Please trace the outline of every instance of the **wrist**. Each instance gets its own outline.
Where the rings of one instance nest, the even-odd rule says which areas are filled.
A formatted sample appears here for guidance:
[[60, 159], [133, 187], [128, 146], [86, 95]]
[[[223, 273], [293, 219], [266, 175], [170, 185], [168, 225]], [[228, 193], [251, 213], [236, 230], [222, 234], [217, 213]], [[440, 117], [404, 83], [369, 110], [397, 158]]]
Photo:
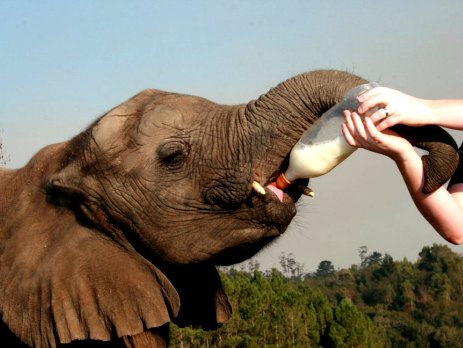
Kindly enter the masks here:
[[425, 124], [438, 125], [439, 123], [439, 118], [438, 113], [440, 101], [438, 100], [420, 100], [422, 101], [423, 109], [423, 119], [425, 120]]
[[418, 158], [420, 161], [420, 156], [418, 155], [411, 144], [407, 144], [409, 145], [402, 146], [396, 151], [393, 152], [389, 154], [389, 156], [392, 160], [396, 162], [397, 165], [405, 164], [409, 162], [413, 162], [417, 160]]

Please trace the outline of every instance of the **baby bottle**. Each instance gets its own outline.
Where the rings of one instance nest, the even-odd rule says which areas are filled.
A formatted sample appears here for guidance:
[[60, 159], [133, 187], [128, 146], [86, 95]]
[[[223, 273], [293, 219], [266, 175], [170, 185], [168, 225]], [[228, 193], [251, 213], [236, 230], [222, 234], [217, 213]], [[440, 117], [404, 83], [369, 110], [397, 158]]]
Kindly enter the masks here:
[[313, 178], [328, 173], [357, 149], [347, 143], [342, 133], [341, 126], [344, 121], [344, 116], [343, 111], [347, 109], [353, 111], [357, 111], [359, 104], [357, 97], [369, 90], [380, 85], [373, 82], [360, 85], [348, 91], [341, 102], [335, 105], [323, 114], [302, 136], [290, 152], [289, 165], [285, 173], [281, 173], [276, 182], [276, 186], [282, 190], [291, 184], [291, 182], [299, 178]]

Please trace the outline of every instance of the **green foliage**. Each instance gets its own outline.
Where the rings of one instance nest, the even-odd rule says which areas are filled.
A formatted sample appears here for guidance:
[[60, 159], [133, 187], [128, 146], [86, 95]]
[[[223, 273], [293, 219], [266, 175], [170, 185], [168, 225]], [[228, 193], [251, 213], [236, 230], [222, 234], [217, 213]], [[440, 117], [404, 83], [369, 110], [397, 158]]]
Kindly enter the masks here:
[[311, 288], [305, 281], [286, 277], [275, 268], [265, 273], [255, 269], [253, 273], [241, 271], [230, 271], [221, 275], [234, 309], [234, 313], [230, 322], [218, 330], [207, 332], [197, 329], [187, 328], [183, 329], [173, 326], [170, 343], [175, 347], [310, 347], [339, 347], [338, 341], [347, 342], [349, 346], [366, 347], [384, 347], [384, 335], [378, 334], [382, 331], [370, 318], [354, 307], [350, 300], [345, 299], [340, 302], [332, 302], [319, 290]]
[[234, 313], [229, 323], [217, 330], [208, 332], [191, 328], [172, 328], [171, 343], [173, 347], [349, 347], [459, 347], [463, 341], [463, 280], [461, 276], [463, 269], [463, 257], [453, 252], [447, 246], [433, 245], [422, 250], [417, 261], [413, 263], [406, 260], [394, 261], [390, 255], [376, 252], [369, 254], [366, 247], [359, 248], [360, 265], [335, 271], [333, 265], [327, 260], [322, 261], [315, 273], [303, 276], [298, 273], [302, 266], [290, 255], [279, 258], [286, 271], [281, 272], [275, 269], [262, 273], [255, 264], [251, 264], [248, 271], [231, 269], [220, 274], [233, 307]]
[[[354, 266], [349, 270], [355, 282], [346, 282], [340, 278], [340, 274], [346, 274], [347, 270], [338, 271], [333, 277], [331, 284], [327, 284], [326, 279], [319, 277], [312, 277], [307, 280], [312, 287], [320, 289], [333, 301], [342, 295], [350, 299], [357, 310], [368, 315], [376, 325], [386, 331], [391, 347], [453, 347], [460, 346], [463, 338], [463, 304], [460, 300], [463, 296], [463, 280], [461, 276], [463, 269], [463, 257], [453, 252], [447, 246], [435, 245], [428, 247], [424, 247], [415, 263], [406, 260], [400, 261], [394, 261], [388, 253], [383, 256], [376, 252], [369, 254], [367, 248], [363, 247], [358, 250], [361, 261], [360, 267]], [[337, 287], [344, 290], [333, 293], [332, 289]]]

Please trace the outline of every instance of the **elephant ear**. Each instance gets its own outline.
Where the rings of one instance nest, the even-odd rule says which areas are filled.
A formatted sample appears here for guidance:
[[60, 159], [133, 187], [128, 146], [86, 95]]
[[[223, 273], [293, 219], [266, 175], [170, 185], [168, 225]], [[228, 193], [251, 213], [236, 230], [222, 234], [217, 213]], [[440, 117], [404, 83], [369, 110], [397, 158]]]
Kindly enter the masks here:
[[164, 272], [174, 285], [180, 297], [181, 307], [177, 317], [172, 321], [181, 327], [188, 326], [200, 326], [205, 330], [215, 329], [228, 321], [231, 316], [232, 309], [222, 285], [220, 277], [214, 265], [206, 264], [170, 267]]
[[107, 341], [124, 336], [133, 336], [152, 328], [160, 327], [177, 315], [180, 307], [178, 295], [169, 280], [155, 267], [139, 255], [123, 248], [97, 231], [79, 225], [68, 211], [58, 211], [36, 207], [36, 212], [26, 212], [21, 224], [7, 227], [6, 232], [9, 237], [3, 244], [0, 253], [0, 311], [3, 321], [15, 335], [28, 345], [36, 347], [54, 347], [61, 343], [87, 339]]
[[441, 127], [432, 125], [420, 127], [413, 127], [402, 125], [397, 125], [391, 128], [400, 135], [409, 140], [411, 144], [428, 152], [428, 154], [422, 156], [423, 167], [425, 176], [422, 191], [425, 195], [433, 192], [446, 183], [453, 175], [458, 165], [459, 159], [458, 147], [452, 136]]

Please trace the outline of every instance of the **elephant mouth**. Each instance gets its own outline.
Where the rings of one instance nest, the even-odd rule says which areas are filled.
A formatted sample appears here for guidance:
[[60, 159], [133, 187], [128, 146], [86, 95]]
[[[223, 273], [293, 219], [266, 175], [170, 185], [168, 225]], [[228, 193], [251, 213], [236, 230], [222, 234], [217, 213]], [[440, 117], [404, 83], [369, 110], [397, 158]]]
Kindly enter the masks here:
[[[221, 245], [226, 247], [216, 248], [221, 252], [214, 252], [210, 254], [213, 262], [219, 265], [228, 265], [241, 262], [253, 256], [269, 244], [286, 232], [287, 229], [297, 212], [297, 202], [305, 192], [311, 191], [307, 188], [308, 179], [299, 179], [283, 190], [276, 187], [273, 183], [283, 170], [280, 167], [267, 177], [256, 175], [255, 180], [252, 184], [252, 193], [247, 198], [233, 214], [236, 224], [232, 230], [225, 233], [221, 238]], [[265, 183], [260, 185], [259, 181]]]
[[247, 207], [239, 214], [239, 220], [245, 223], [234, 230], [229, 240], [225, 243], [227, 247], [214, 255], [212, 259], [215, 264], [222, 265], [229, 265], [241, 262], [253, 256], [284, 233], [297, 213], [296, 204], [302, 194], [302, 188], [308, 181], [304, 180], [295, 184], [280, 192], [275, 192], [269, 185], [259, 187], [253, 184], [253, 189], [258, 190], [247, 203]]
[[276, 176], [272, 176], [265, 188], [256, 181], [253, 182], [252, 187], [255, 193], [262, 196], [269, 195], [277, 198], [282, 204], [289, 203], [293, 203], [297, 202], [299, 198], [303, 195], [314, 197], [315, 194], [314, 191], [307, 186], [309, 181], [308, 179], [297, 180], [297, 181], [287, 184], [286, 187], [281, 187], [281, 185], [277, 184], [277, 178], [284, 172], [280, 172], [280, 174]]
[[293, 183], [284, 189], [278, 188], [275, 182], [276, 175], [272, 175], [265, 187], [262, 186], [255, 181], [252, 186], [255, 193], [253, 200], [253, 206], [257, 209], [258, 220], [267, 227], [274, 227], [280, 234], [284, 233], [287, 227], [297, 213], [296, 204], [302, 195], [313, 195], [313, 193], [307, 186], [309, 179], [304, 179], [298, 180]]

